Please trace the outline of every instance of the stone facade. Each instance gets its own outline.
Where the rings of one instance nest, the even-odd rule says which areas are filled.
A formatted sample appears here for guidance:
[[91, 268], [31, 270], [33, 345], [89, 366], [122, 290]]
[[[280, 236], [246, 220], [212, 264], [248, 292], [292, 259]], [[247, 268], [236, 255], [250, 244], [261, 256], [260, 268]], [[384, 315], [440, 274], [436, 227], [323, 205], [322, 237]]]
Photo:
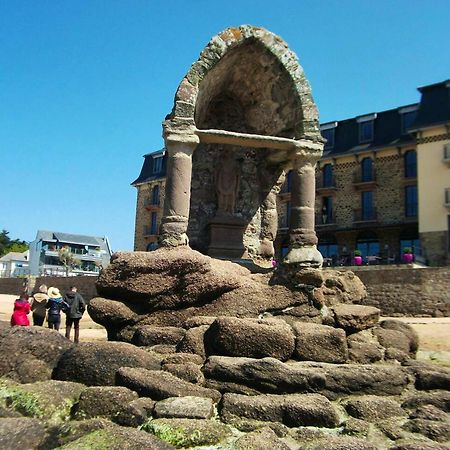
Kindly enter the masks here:
[[[445, 194], [450, 199], [450, 152], [449, 115], [445, 105], [448, 100], [449, 80], [420, 88], [422, 96], [419, 103], [341, 121], [321, 125], [322, 134], [328, 141], [324, 154], [315, 168], [316, 187], [314, 209], [298, 203], [302, 195], [315, 195], [303, 187], [291, 199], [301, 172], [304, 185], [311, 175], [295, 170], [292, 158], [286, 158], [287, 150], [276, 150], [259, 142], [256, 149], [249, 145], [251, 138], [275, 138], [292, 142], [304, 138], [317, 143], [317, 113], [307, 82], [295, 56], [281, 39], [262, 29], [244, 26], [227, 30], [212, 39], [180, 84], [175, 99], [174, 109], [165, 124], [165, 137], [178, 155], [186, 152], [183, 164], [192, 175], [180, 184], [190, 198], [182, 209], [186, 217], [174, 214], [169, 219], [174, 225], [162, 225], [176, 231], [185, 230], [174, 241], [213, 255], [208, 249], [211, 240], [210, 225], [218, 212], [217, 173], [223, 166], [225, 153], [231, 150], [240, 173], [239, 186], [233, 206], [238, 225], [243, 227], [241, 245], [249, 258], [283, 259], [297, 240], [288, 236], [295, 234], [312, 245], [317, 245], [325, 260], [325, 265], [352, 265], [354, 250], [363, 248], [364, 263], [401, 263], [405, 247], [412, 247], [416, 262], [433, 266], [450, 264], [450, 202], [445, 200]], [[143, 237], [142, 229], [149, 219], [138, 197], [135, 250], [146, 250], [155, 237]], [[361, 134], [363, 124], [373, 124], [367, 140]], [[324, 180], [326, 166], [332, 167], [332, 179]], [[315, 229], [304, 234], [299, 223], [300, 215], [307, 229]], [[289, 172], [291, 189], [287, 189], [283, 182]], [[368, 181], [365, 161], [371, 161]], [[223, 226], [221, 230], [224, 240], [227, 236]], [[299, 119], [299, 104], [304, 116]]]
[[[403, 151], [390, 148], [383, 149], [377, 153], [375, 158], [370, 154], [363, 154], [350, 157], [345, 155], [332, 161], [324, 157], [316, 169], [316, 200], [315, 204], [316, 216], [316, 229], [319, 239], [319, 243], [332, 241], [337, 243], [339, 255], [350, 257], [355, 249], [358, 237], [374, 233], [378, 238], [380, 250], [380, 258], [395, 258], [398, 262], [401, 254], [400, 241], [402, 237], [417, 233], [417, 217], [406, 217], [405, 210], [405, 185], [417, 185], [417, 178], [405, 178], [404, 153], [415, 148], [408, 145]], [[281, 225], [286, 224], [287, 206], [290, 201], [290, 192], [285, 192], [278, 197], [278, 206], [280, 230], [277, 243], [279, 251], [286, 243], [286, 232]], [[357, 220], [361, 203], [361, 194], [366, 191], [372, 191], [374, 196], [374, 210], [376, 214], [373, 220]], [[375, 175], [373, 182], [362, 183], [354, 182], [360, 178], [360, 161], [366, 157], [373, 158], [373, 164]], [[323, 187], [323, 169], [326, 164], [333, 164], [333, 181], [332, 186]], [[333, 206], [331, 220], [324, 220], [321, 213], [326, 198], [330, 198]]]
[[[145, 251], [149, 249], [149, 245], [153, 243], [157, 245], [157, 239], [158, 231], [161, 220], [164, 203], [165, 191], [165, 178], [162, 178], [150, 181], [136, 186], [137, 190], [136, 218], [135, 225], [134, 251]], [[152, 202], [152, 194], [155, 186], [159, 186], [159, 203], [155, 205]], [[157, 220], [156, 233], [152, 229], [152, 213], [156, 213]]]

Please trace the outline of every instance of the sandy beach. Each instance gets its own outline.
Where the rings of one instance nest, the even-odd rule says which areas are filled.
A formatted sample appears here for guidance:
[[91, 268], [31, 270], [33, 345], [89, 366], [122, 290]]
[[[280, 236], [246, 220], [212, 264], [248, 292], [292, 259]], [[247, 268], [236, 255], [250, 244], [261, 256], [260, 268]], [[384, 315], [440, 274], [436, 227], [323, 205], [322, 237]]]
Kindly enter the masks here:
[[[107, 340], [107, 334], [105, 328], [93, 321], [87, 312], [86, 312], [80, 322], [80, 342], [92, 341]], [[7, 321], [9, 322], [12, 314], [14, 301], [18, 296], [0, 294], [0, 320]], [[65, 314], [61, 314], [62, 321], [61, 322], [60, 333], [65, 334]], [[30, 313], [29, 317], [32, 324], [32, 318]], [[72, 340], [73, 338], [73, 329], [72, 331]], [[45, 321], [45, 326], [48, 326]]]

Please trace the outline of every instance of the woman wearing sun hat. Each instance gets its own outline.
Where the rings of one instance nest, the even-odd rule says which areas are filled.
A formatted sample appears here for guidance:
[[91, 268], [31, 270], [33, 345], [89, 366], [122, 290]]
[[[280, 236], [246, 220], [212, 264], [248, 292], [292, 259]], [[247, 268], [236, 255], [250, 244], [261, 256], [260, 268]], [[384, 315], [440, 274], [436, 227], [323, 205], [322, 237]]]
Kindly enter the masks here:
[[46, 307], [48, 310], [47, 318], [48, 324], [48, 328], [53, 329], [59, 331], [61, 320], [61, 310], [67, 309], [68, 304], [64, 301], [60, 292], [58, 288], [54, 287], [49, 287], [47, 294], [49, 298]]

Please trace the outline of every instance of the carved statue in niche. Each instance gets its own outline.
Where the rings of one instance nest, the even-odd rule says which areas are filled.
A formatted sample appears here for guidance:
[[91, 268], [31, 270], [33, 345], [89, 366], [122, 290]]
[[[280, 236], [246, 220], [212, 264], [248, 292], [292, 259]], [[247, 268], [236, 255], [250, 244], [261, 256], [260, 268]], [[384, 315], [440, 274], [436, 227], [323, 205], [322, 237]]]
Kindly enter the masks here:
[[217, 204], [217, 214], [225, 214], [234, 215], [239, 189], [240, 177], [240, 169], [239, 164], [234, 155], [233, 151], [228, 149], [222, 152], [223, 156], [219, 160], [215, 178], [216, 182]]

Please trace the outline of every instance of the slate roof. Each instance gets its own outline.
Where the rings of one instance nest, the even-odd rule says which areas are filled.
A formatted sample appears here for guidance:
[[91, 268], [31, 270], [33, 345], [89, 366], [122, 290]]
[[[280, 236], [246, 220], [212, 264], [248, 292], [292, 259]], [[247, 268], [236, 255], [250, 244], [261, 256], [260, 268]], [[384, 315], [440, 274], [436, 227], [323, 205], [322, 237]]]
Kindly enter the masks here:
[[[166, 173], [167, 158], [165, 156], [165, 149], [160, 149], [162, 150], [155, 151], [148, 154], [144, 155], [144, 163], [142, 167], [141, 171], [137, 179], [131, 183], [132, 186], [151, 181], [163, 177], [165, 177]], [[154, 158], [159, 156], [163, 156], [162, 170], [156, 173], [153, 172], [153, 164]]]
[[450, 78], [449, 80], [417, 88], [422, 93], [419, 111], [417, 118], [412, 128], [416, 130], [419, 129], [450, 122]]
[[48, 242], [59, 242], [75, 244], [92, 246], [105, 247], [105, 239], [101, 237], [90, 236], [65, 233], [54, 231], [38, 230], [36, 240], [41, 240]]
[[359, 127], [358, 118], [354, 118], [338, 121], [335, 128], [334, 147], [324, 149], [324, 156], [329, 156], [347, 153], [356, 153], [369, 150], [376, 150], [380, 148], [391, 146], [402, 146], [415, 143], [415, 138], [409, 134], [402, 134], [402, 120], [400, 111], [404, 108], [416, 106], [414, 104], [376, 113], [376, 117], [374, 120], [374, 136], [372, 141], [367, 143], [360, 143], [359, 138]]
[[[417, 88], [421, 95], [420, 103], [416, 103], [380, 112], [375, 113], [374, 126], [374, 136], [372, 141], [368, 143], [359, 143], [359, 126], [358, 117], [337, 121], [334, 134], [334, 146], [329, 148], [325, 147], [323, 157], [332, 157], [336, 155], [358, 153], [364, 151], [375, 151], [382, 148], [415, 145], [416, 139], [413, 133], [419, 129], [450, 122], [450, 79], [444, 81]], [[144, 163], [139, 177], [131, 184], [136, 185], [166, 176], [166, 158], [164, 158], [162, 171], [157, 174], [153, 173], [153, 157], [166, 153], [164, 149], [145, 155]], [[417, 117], [405, 134], [402, 129], [402, 112], [406, 109], [413, 109], [418, 106]]]

